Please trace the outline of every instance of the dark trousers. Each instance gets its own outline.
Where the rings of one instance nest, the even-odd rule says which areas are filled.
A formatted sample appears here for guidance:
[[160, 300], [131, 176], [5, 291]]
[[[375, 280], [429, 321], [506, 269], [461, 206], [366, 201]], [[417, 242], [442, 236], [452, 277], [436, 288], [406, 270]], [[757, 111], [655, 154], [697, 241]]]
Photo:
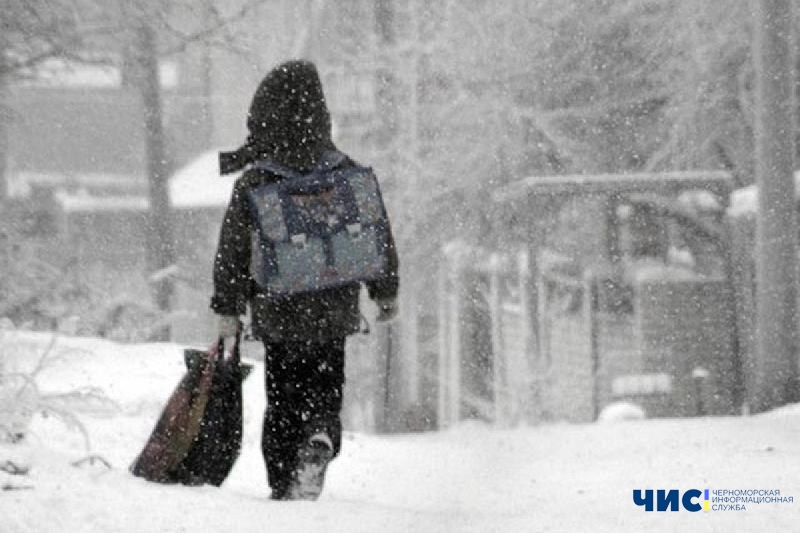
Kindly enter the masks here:
[[339, 452], [341, 445], [341, 423], [340, 416], [344, 379], [345, 339], [341, 338], [322, 343], [288, 342], [265, 342], [265, 357], [267, 406], [264, 417], [262, 436], [262, 451], [267, 468], [269, 486], [279, 493], [286, 490], [296, 465], [299, 450], [314, 433], [326, 432], [333, 442], [335, 456]]

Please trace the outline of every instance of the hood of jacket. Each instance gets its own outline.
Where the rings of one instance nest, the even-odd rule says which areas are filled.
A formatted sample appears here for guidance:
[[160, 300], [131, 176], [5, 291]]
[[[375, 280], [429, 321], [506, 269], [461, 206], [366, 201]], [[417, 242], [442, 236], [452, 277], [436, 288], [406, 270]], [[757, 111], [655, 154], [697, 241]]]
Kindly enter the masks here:
[[318, 71], [313, 63], [301, 59], [283, 63], [269, 72], [262, 81], [254, 94], [247, 118], [248, 137], [244, 145], [234, 152], [221, 153], [221, 171], [225, 173], [237, 171], [258, 160], [269, 160], [297, 170], [311, 170], [324, 150], [336, 150], [332, 140], [331, 121]]

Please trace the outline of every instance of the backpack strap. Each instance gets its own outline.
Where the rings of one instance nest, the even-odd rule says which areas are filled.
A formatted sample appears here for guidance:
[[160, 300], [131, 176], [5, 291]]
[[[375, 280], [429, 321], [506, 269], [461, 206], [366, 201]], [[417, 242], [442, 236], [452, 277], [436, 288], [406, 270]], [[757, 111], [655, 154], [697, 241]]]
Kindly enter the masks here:
[[[253, 163], [252, 168], [269, 172], [288, 179], [304, 176], [306, 174], [269, 160], [260, 160]], [[346, 156], [341, 152], [333, 150], [323, 152], [316, 164], [312, 172], [323, 172], [337, 167], [346, 160]]]
[[324, 151], [315, 167], [314, 171], [316, 172], [329, 170], [337, 167], [345, 161], [346, 157], [344, 153], [334, 150], [329, 151]]
[[303, 176], [303, 174], [297, 171], [284, 166], [269, 160], [260, 160], [253, 163], [251, 168], [266, 171], [284, 178], [289, 178], [289, 179]]

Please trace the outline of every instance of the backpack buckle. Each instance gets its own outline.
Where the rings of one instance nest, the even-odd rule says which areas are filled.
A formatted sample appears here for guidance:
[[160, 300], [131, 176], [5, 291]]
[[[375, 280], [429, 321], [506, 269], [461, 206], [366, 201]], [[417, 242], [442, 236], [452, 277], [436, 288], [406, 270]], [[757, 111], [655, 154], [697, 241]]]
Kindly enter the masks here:
[[304, 249], [307, 243], [307, 238], [306, 234], [302, 233], [302, 234], [291, 235], [291, 241], [294, 246], [299, 249]]
[[359, 223], [354, 223], [352, 224], [348, 224], [346, 225], [346, 229], [349, 235], [353, 237], [356, 237], [360, 235], [362, 231], [362, 225]]

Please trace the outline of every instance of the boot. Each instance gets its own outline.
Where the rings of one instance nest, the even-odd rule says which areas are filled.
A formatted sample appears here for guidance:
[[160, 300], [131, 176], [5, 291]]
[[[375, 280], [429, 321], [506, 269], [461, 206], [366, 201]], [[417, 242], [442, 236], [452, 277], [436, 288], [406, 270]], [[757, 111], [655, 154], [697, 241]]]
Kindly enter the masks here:
[[329, 436], [325, 433], [316, 433], [298, 450], [298, 461], [289, 488], [289, 499], [316, 500], [322, 492], [327, 465], [333, 459], [333, 444]]

